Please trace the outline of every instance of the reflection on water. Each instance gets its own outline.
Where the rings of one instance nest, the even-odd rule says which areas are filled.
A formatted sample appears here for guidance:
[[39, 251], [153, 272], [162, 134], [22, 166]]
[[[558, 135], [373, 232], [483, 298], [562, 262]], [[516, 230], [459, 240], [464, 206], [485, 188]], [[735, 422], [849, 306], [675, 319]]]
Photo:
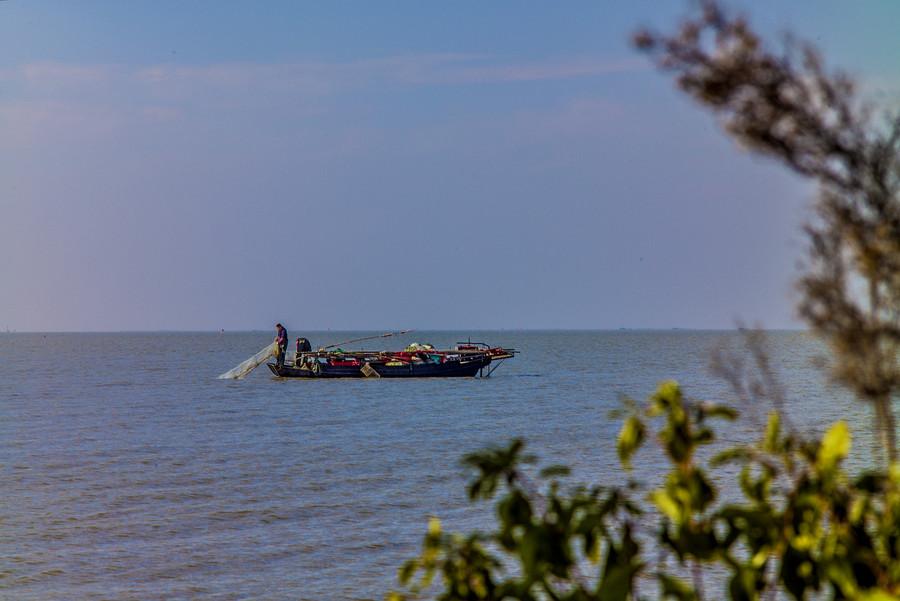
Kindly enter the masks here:
[[[490, 510], [467, 503], [459, 457], [468, 451], [519, 435], [548, 463], [573, 464], [576, 479], [611, 483], [619, 479], [614, 443], [619, 424], [607, 416], [624, 394], [643, 399], [662, 378], [680, 379], [690, 396], [723, 399], [724, 386], [708, 376], [709, 351], [717, 343], [740, 347], [736, 333], [678, 332], [481, 332], [474, 337], [523, 351], [488, 379], [299, 381], [274, 379], [263, 367], [242, 382], [216, 380], [216, 375], [243, 360], [271, 339], [269, 332], [232, 334], [0, 334], [0, 460], [2, 473], [0, 597], [20, 599], [361, 599], [380, 599], [395, 583], [397, 566], [417, 551], [428, 515], [440, 515], [448, 529], [462, 530], [490, 524]], [[871, 460], [872, 442], [866, 434], [868, 409], [849, 401], [846, 393], [826, 386], [821, 373], [810, 362], [822, 350], [802, 333], [773, 333], [769, 346], [789, 392], [788, 410], [795, 422], [814, 431], [839, 418], [848, 419], [856, 434], [852, 462], [858, 466]], [[757, 439], [760, 420], [740, 422], [723, 434], [729, 443]], [[415, 333], [415, 339], [443, 347], [470, 333]], [[658, 463], [638, 457], [637, 476], [649, 482], [658, 476]], [[315, 346], [366, 333], [307, 334]], [[769, 407], [746, 408], [763, 416]]]

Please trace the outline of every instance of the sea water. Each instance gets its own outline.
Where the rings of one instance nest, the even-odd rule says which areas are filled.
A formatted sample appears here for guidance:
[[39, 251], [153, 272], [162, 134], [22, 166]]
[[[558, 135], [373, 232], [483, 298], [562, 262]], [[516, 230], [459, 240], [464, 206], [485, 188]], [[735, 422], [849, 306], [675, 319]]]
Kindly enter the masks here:
[[[396, 568], [418, 551], [430, 515], [440, 517], [446, 530], [464, 531], [491, 526], [491, 507], [466, 501], [466, 473], [458, 461], [467, 452], [522, 436], [544, 463], [574, 466], [573, 482], [622, 483], [614, 448], [619, 421], [609, 415], [627, 397], [644, 400], [662, 379], [677, 379], [691, 398], [733, 401], [727, 385], [709, 375], [710, 352], [717, 346], [743, 352], [738, 332], [658, 331], [491, 332], [417, 332], [401, 340], [383, 339], [367, 346], [397, 349], [414, 340], [444, 347], [469, 338], [518, 349], [520, 354], [484, 379], [440, 379], [280, 380], [262, 367], [240, 382], [215, 379], [271, 340], [273, 333], [0, 334], [0, 598], [23, 600], [80, 599], [379, 599], [396, 584]], [[851, 463], [855, 469], [874, 462], [869, 410], [829, 383], [816, 361], [826, 353], [814, 339], [802, 332], [772, 332], [766, 346], [786, 391], [787, 412], [797, 428], [816, 433], [837, 419], [848, 419], [855, 436]], [[750, 417], [722, 430], [723, 444], [757, 441], [770, 404], [740, 407]], [[637, 456], [636, 475], [650, 485], [663, 474], [664, 464]], [[291, 332], [292, 336], [306, 335], [316, 347], [367, 333]]]

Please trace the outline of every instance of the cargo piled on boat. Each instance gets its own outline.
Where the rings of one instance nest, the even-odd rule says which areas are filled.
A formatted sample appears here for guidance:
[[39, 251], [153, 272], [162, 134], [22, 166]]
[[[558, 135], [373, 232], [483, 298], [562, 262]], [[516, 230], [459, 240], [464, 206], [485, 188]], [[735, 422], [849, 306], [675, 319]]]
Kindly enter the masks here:
[[452, 350], [439, 350], [428, 344], [413, 343], [401, 351], [346, 351], [340, 348], [323, 348], [316, 351], [309, 350], [308, 342], [301, 338], [298, 342], [293, 363], [266, 363], [270, 370], [278, 377], [305, 378], [351, 378], [368, 377], [372, 378], [427, 377], [460, 377], [489, 376], [505, 360], [514, 357], [517, 352], [513, 349], [490, 346], [484, 343], [471, 341], [459, 343]]

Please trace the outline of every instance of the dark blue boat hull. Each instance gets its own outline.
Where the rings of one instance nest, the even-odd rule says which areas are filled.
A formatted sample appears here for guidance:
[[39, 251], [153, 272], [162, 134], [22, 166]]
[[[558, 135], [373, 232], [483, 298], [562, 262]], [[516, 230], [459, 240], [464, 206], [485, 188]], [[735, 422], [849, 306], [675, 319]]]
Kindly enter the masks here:
[[[391, 366], [375, 363], [369, 364], [379, 377], [390, 378], [429, 377], [475, 377], [479, 371], [491, 363], [491, 358], [487, 356], [467, 360], [442, 363], [412, 363], [400, 366]], [[280, 366], [274, 363], [267, 363], [273, 374], [279, 377], [296, 378], [357, 378], [366, 377], [361, 366], [347, 366], [319, 365], [317, 370], [286, 365]]]

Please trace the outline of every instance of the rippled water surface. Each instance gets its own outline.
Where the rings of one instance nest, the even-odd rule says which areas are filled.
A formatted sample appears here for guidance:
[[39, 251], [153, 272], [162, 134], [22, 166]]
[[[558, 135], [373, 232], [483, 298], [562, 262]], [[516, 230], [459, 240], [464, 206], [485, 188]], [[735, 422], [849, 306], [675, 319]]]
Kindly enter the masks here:
[[[0, 598], [15, 599], [380, 599], [395, 583], [397, 566], [416, 553], [429, 515], [440, 515], [446, 528], [461, 530], [489, 523], [490, 509], [465, 501], [465, 475], [457, 462], [463, 453], [520, 435], [546, 463], [571, 463], [577, 479], [611, 482], [619, 477], [613, 444], [619, 424], [608, 416], [624, 394], [643, 399], [661, 379], [676, 378], [697, 398], [724, 398], [726, 387], [708, 375], [709, 353], [715, 345], [741, 347], [735, 332], [421, 332], [385, 347], [396, 348], [413, 340], [447, 346], [467, 336], [519, 349], [522, 353], [486, 379], [278, 381], [263, 367], [242, 381], [220, 381], [215, 376], [245, 359], [272, 339], [268, 332], [230, 334], [0, 334], [0, 526]], [[856, 433], [853, 462], [871, 461], [872, 444], [865, 434], [869, 412], [826, 383], [811, 361], [823, 351], [802, 333], [771, 333], [768, 346], [788, 391], [788, 413], [805, 429], [815, 430], [836, 419], [847, 418]], [[757, 439], [759, 421], [746, 420], [723, 433], [728, 442]], [[357, 333], [305, 333], [316, 345], [354, 337]], [[659, 474], [656, 462], [638, 464], [638, 475], [650, 479]]]

